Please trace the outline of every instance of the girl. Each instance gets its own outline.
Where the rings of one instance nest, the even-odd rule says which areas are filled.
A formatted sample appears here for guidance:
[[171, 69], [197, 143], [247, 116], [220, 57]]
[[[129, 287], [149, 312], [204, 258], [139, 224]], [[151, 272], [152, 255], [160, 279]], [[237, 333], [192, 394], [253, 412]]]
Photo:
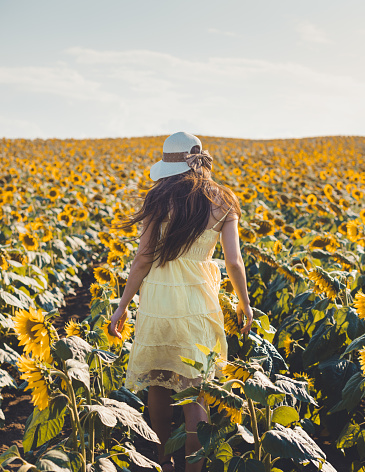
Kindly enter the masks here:
[[[238, 224], [241, 213], [238, 199], [229, 188], [219, 185], [211, 179], [212, 158], [207, 151], [202, 151], [201, 140], [190, 134], [180, 132], [167, 137], [163, 147], [163, 158], [150, 168], [151, 179], [157, 182], [147, 194], [142, 207], [123, 229], [142, 221], [143, 227], [138, 250], [131, 266], [129, 276], [119, 306], [111, 318], [110, 334], [121, 337], [120, 332], [128, 315], [127, 307], [135, 294], [140, 291], [139, 307], [135, 327], [135, 338], [130, 354], [125, 387], [137, 391], [148, 387], [148, 406], [151, 423], [161, 442], [158, 446], [159, 461], [164, 472], [174, 471], [172, 458], [164, 454], [164, 446], [171, 433], [172, 408], [170, 394], [200, 383], [201, 378], [194, 369], [181, 361], [180, 355], [206, 364], [206, 357], [196, 346], [196, 342], [213, 349], [218, 338], [222, 349], [220, 358], [226, 359], [227, 347], [224, 329], [224, 321], [218, 298], [221, 275], [217, 263], [211, 259], [220, 234], [223, 248], [227, 273], [238, 297], [237, 315], [240, 324], [244, 315], [247, 321], [240, 332], [248, 333], [251, 328], [253, 316], [248, 297], [245, 269], [240, 250]], [[187, 435], [185, 451], [188, 456], [201, 447], [196, 433], [198, 421], [208, 421], [202, 405], [191, 403], [183, 406]], [[195, 464], [186, 464], [186, 472], [200, 472], [203, 460]]]

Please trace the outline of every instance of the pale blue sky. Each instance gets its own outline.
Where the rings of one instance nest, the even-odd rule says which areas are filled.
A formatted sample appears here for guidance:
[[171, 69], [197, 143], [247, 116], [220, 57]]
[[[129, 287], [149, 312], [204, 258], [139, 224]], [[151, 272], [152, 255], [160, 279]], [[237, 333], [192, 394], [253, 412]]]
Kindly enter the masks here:
[[205, 135], [260, 139], [334, 135], [365, 135], [365, 2], [361, 0], [220, 0], [134, 0], [0, 0], [0, 137], [48, 138], [121, 137], [169, 134], [179, 131]]

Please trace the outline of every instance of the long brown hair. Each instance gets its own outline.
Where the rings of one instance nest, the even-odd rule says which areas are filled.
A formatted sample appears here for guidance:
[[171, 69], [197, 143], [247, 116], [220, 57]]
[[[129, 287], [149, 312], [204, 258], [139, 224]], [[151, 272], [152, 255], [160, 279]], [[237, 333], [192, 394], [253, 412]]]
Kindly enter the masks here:
[[[231, 207], [232, 212], [241, 217], [241, 211], [238, 199], [232, 190], [211, 180], [209, 169], [202, 167], [202, 175], [192, 170], [177, 175], [159, 179], [150, 189], [145, 198], [141, 209], [128, 218], [122, 220], [115, 228], [126, 230], [130, 229], [133, 225], [143, 220], [147, 222], [146, 229], [152, 223], [151, 237], [149, 247], [152, 251], [143, 254], [156, 254], [154, 261], [159, 260], [157, 267], [164, 266], [166, 262], [171, 261], [185, 253], [205, 230], [210, 217], [211, 203], [217, 205], [226, 212]], [[160, 237], [160, 225], [170, 212], [170, 217], [164, 235]]]

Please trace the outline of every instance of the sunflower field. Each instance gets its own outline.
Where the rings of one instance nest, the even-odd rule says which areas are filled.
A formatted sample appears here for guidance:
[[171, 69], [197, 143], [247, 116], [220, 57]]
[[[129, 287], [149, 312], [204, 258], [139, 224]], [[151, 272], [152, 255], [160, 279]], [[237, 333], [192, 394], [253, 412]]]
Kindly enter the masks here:
[[[238, 300], [226, 273], [222, 249], [219, 240], [213, 257], [220, 267], [222, 277], [219, 297], [224, 317], [230, 358], [219, 379], [208, 374], [219, 363], [220, 345], [212, 350], [199, 346], [207, 358], [206, 367], [193, 359], [181, 358], [205, 376], [200, 388], [190, 388], [173, 396], [176, 407], [204, 398], [209, 420], [198, 424], [198, 437], [203, 448], [185, 459], [192, 463], [205, 459], [204, 470], [215, 472], [248, 472], [337, 471], [330, 457], [341, 457], [351, 472], [365, 472], [365, 137], [329, 137], [259, 141], [200, 136], [213, 158], [212, 178], [235, 192], [241, 203], [240, 239], [254, 321], [250, 335], [241, 335], [235, 310]], [[158, 464], [138, 450], [138, 437], [151, 444], [160, 442], [144, 415], [145, 391], [136, 395], [123, 387], [138, 304], [138, 293], [129, 306], [133, 318], [123, 326], [122, 340], [109, 336], [108, 324], [123, 291], [138, 244], [139, 226], [126, 233], [114, 227], [122, 217], [135, 213], [153, 182], [149, 178], [149, 167], [160, 158], [165, 136], [124, 139], [76, 140], [0, 140], [0, 201], [0, 390], [21, 389], [31, 393], [34, 410], [26, 422], [21, 451], [15, 444], [0, 455], [0, 470], [77, 472], [161, 470]], [[67, 296], [76, 296], [83, 273], [94, 273], [89, 314], [82, 321], [69, 320], [60, 330], [55, 323]], [[167, 454], [183, 449], [187, 433], [182, 422], [165, 445]], [[8, 420], [0, 409], [0, 435]]]

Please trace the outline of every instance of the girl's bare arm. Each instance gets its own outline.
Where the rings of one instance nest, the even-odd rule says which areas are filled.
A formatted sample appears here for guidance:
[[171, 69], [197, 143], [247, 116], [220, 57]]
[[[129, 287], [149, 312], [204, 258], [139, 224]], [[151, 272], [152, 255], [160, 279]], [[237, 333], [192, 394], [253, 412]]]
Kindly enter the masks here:
[[241, 322], [243, 313], [247, 319], [245, 326], [241, 330], [242, 333], [247, 333], [250, 331], [253, 319], [253, 315], [250, 303], [247, 287], [247, 282], [245, 268], [240, 249], [239, 235], [238, 230], [238, 219], [236, 215], [234, 216], [228, 215], [227, 220], [224, 222], [221, 233], [221, 238], [225, 260], [227, 273], [230, 280], [239, 299], [237, 310], [238, 321]]
[[111, 318], [111, 323], [109, 329], [110, 334], [114, 335], [121, 338], [121, 336], [117, 328], [122, 329], [124, 323], [127, 317], [127, 308], [132, 299], [139, 289], [143, 280], [150, 270], [153, 260], [153, 255], [146, 255], [145, 252], [150, 252], [151, 250], [148, 246], [151, 242], [151, 235], [152, 225], [149, 225], [144, 233], [143, 232], [146, 227], [146, 223], [144, 222], [142, 233], [138, 249], [135, 257], [131, 265], [130, 271], [126, 285], [118, 307]]

